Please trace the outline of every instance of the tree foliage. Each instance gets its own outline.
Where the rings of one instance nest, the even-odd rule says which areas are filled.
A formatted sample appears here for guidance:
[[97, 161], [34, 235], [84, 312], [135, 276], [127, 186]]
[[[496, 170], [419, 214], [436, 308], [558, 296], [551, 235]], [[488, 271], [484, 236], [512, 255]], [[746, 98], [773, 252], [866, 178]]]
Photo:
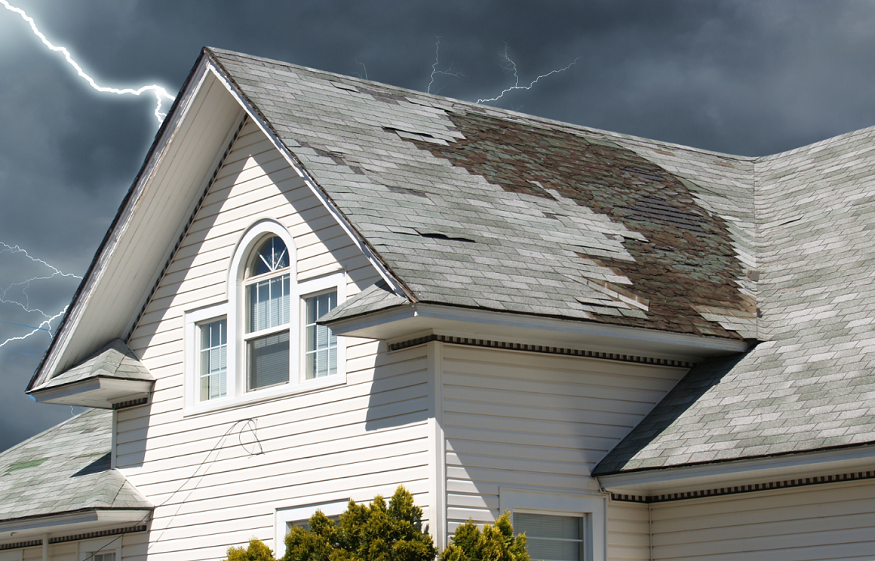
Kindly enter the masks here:
[[260, 540], [254, 538], [250, 540], [248, 548], [236, 547], [229, 547], [227, 561], [276, 561], [271, 550]]
[[[360, 505], [352, 501], [337, 523], [318, 510], [308, 521], [309, 527], [293, 527], [285, 539], [286, 552], [280, 561], [435, 561], [436, 551], [431, 537], [422, 526], [422, 510], [413, 504], [413, 496], [400, 485], [388, 503], [378, 495], [370, 505]], [[485, 524], [482, 530], [471, 520], [458, 527], [450, 545], [442, 552], [439, 561], [531, 561], [527, 552], [525, 535], [514, 536], [509, 512], [505, 512], [493, 525]], [[227, 561], [276, 561], [270, 549], [260, 540], [252, 539], [247, 548], [229, 548]]]
[[388, 503], [378, 495], [370, 505], [359, 505], [350, 500], [348, 510], [341, 515], [339, 525], [318, 511], [309, 521], [309, 529], [294, 527], [286, 538], [286, 553], [282, 561], [433, 561], [436, 553], [431, 537], [422, 526], [422, 509], [414, 505], [412, 495], [400, 485]]
[[525, 535], [514, 536], [510, 518], [510, 513], [507, 511], [496, 520], [494, 525], [485, 524], [482, 531], [478, 527], [470, 518], [466, 523], [457, 528], [451, 544], [443, 551], [440, 557], [440, 561], [530, 561], [526, 546], [526, 539]]

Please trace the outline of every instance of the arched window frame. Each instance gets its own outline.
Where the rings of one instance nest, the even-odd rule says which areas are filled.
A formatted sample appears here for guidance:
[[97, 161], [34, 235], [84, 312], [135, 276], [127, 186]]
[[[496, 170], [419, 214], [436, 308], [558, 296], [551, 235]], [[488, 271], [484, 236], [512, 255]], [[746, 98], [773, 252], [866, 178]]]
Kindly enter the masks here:
[[[306, 391], [346, 383], [346, 342], [344, 337], [337, 337], [337, 374], [309, 380], [305, 379], [304, 302], [306, 298], [336, 290], [338, 305], [346, 299], [346, 274], [342, 271], [297, 281], [297, 253], [293, 238], [286, 228], [274, 220], [262, 220], [249, 227], [236, 245], [229, 267], [226, 290], [227, 301], [186, 313], [187, 335], [186, 413], [192, 413], [234, 406], [244, 402], [259, 401], [280, 395]], [[247, 370], [245, 362], [246, 271], [253, 255], [263, 241], [275, 235], [284, 242], [289, 254], [289, 273], [290, 277], [289, 312], [290, 367], [288, 383], [247, 391]], [[223, 317], [227, 317], [227, 396], [213, 402], [198, 400], [196, 342], [199, 324]]]

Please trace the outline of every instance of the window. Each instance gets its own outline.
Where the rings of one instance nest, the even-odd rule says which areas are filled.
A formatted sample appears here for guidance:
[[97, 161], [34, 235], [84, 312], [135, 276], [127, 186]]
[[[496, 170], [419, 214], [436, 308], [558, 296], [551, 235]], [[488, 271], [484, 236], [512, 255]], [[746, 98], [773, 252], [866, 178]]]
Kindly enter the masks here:
[[290, 276], [289, 256], [286, 244], [277, 236], [272, 236], [261, 243], [250, 259], [245, 282], [245, 328], [244, 341], [248, 391], [289, 382], [290, 348]]
[[200, 341], [198, 361], [199, 365], [199, 401], [206, 401], [220, 398], [225, 396], [227, 392], [227, 319], [222, 318], [197, 326], [200, 333]]
[[251, 226], [238, 243], [230, 263], [224, 301], [217, 301], [221, 296], [215, 293], [210, 305], [185, 312], [185, 362], [186, 366], [185, 413], [192, 414], [289, 393], [345, 383], [345, 339], [333, 334], [330, 329], [316, 324], [316, 320], [345, 300], [347, 277], [343, 271], [324, 272], [325, 266], [302, 273], [296, 270], [297, 257], [293, 239], [288, 230], [278, 223], [265, 220]]
[[551, 515], [518, 512], [513, 515], [514, 530], [517, 534], [525, 532], [527, 539], [527, 548], [531, 559], [542, 561], [581, 561], [585, 560], [584, 551], [584, 535], [583, 526], [584, 516], [573, 516]]
[[305, 360], [306, 378], [310, 379], [333, 375], [337, 373], [337, 338], [328, 327], [317, 325], [316, 321], [331, 310], [337, 305], [337, 291], [332, 291], [327, 293], [305, 298]]
[[292, 527], [297, 526], [307, 527], [310, 518], [318, 509], [331, 519], [337, 521], [342, 513], [348, 509], [349, 499], [333, 501], [276, 510], [275, 541], [275, 558], [281, 558], [285, 553], [285, 537]]
[[533, 561], [604, 561], [606, 557], [606, 497], [598, 493], [574, 495], [501, 487], [500, 492], [500, 511], [511, 510], [514, 531], [518, 533], [526, 532], [529, 555]]
[[114, 537], [100, 538], [78, 542], [78, 557], [75, 558], [81, 561], [116, 561], [121, 559], [122, 536], [116, 536]]

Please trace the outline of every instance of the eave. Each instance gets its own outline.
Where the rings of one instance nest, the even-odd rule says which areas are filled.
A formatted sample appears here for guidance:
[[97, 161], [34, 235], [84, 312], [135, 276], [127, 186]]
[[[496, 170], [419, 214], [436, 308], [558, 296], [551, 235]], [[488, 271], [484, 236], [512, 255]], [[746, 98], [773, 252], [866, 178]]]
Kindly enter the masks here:
[[602, 488], [615, 494], [649, 497], [654, 496], [750, 485], [767, 485], [772, 482], [790, 480], [798, 478], [810, 478], [871, 472], [875, 463], [875, 443], [856, 446], [745, 459], [658, 469], [652, 469], [596, 476]]
[[491, 338], [557, 347], [584, 348], [610, 353], [631, 354], [694, 362], [707, 357], [739, 353], [748, 350], [750, 344], [741, 340], [702, 336], [563, 319], [423, 303], [417, 303], [385, 309], [376, 312], [329, 322], [331, 329], [339, 335], [384, 340], [400, 340], [413, 334], [434, 333], [480, 338]]
[[29, 393], [37, 402], [106, 409], [113, 409], [128, 403], [146, 403], [153, 389], [155, 381], [135, 380], [105, 376], [96, 376], [89, 378], [57, 386], [33, 390]]
[[152, 513], [152, 509], [133, 508], [90, 508], [69, 512], [0, 521], [0, 544], [19, 542], [48, 535], [53, 537], [63, 535], [80, 534], [134, 525], [138, 526], [149, 523]]

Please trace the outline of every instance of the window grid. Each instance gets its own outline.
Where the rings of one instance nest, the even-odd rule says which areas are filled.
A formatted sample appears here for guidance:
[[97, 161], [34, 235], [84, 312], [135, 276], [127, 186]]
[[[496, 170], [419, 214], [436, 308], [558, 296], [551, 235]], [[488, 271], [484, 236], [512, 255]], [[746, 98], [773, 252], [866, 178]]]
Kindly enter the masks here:
[[337, 338], [328, 327], [316, 324], [317, 320], [337, 306], [337, 291], [330, 292], [305, 298], [306, 317], [305, 322], [305, 351], [306, 379], [312, 379], [337, 374]]
[[201, 335], [200, 354], [200, 402], [224, 397], [227, 391], [227, 320], [224, 318], [198, 326]]

